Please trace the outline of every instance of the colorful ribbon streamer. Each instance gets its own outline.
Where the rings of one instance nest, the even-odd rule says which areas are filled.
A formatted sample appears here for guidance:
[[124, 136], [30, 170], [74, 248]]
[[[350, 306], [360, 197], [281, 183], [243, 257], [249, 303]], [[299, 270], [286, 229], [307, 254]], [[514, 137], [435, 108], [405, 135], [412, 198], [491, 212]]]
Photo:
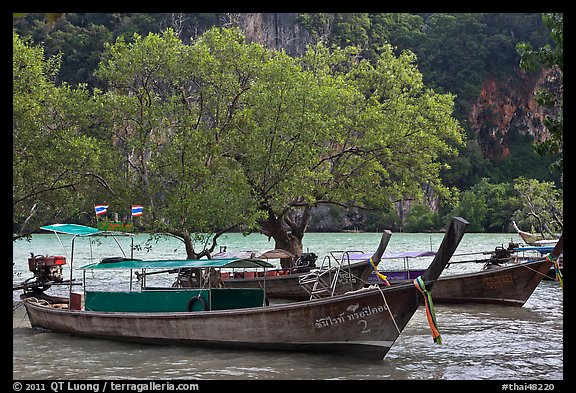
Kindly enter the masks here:
[[383, 282], [385, 286], [390, 286], [390, 284], [388, 280], [387, 281], [387, 276], [386, 276], [380, 272], [378, 270], [372, 259], [372, 257], [370, 257], [369, 262], [371, 265], [375, 273]]
[[438, 344], [442, 344], [441, 336], [439, 331], [438, 331], [434, 308], [431, 295], [427, 290], [424, 282], [420, 275], [413, 282], [416, 287], [422, 294], [424, 298], [427, 317], [433, 337], [434, 343]]
[[551, 253], [546, 256], [547, 261], [553, 262], [555, 271], [556, 280], [559, 281], [561, 287], [563, 290], [563, 276], [560, 270], [558, 260], [559, 259], [555, 258]]

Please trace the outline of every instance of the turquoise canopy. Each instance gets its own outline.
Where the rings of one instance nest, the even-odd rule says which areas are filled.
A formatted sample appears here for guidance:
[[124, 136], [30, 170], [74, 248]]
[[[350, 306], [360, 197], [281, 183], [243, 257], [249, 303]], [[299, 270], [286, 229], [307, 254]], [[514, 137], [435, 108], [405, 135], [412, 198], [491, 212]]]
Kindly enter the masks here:
[[81, 236], [93, 235], [101, 232], [96, 228], [75, 224], [53, 224], [51, 225], [42, 226], [41, 229], [56, 232], [70, 235]]
[[77, 224], [53, 224], [40, 227], [40, 229], [51, 231], [58, 233], [77, 236], [134, 236], [134, 234], [116, 230], [110, 231], [103, 231], [96, 228], [91, 227]]
[[[78, 269], [161, 269], [184, 268], [200, 268], [205, 267], [228, 268], [266, 268], [275, 267], [274, 265], [264, 260], [251, 258], [229, 258], [207, 259], [185, 260], [139, 260], [123, 258], [117, 259], [111, 258], [112, 260], [98, 262], [82, 266]], [[41, 229], [69, 235], [80, 236], [116, 236], [118, 235], [133, 236], [133, 234], [123, 232], [109, 231], [101, 231], [96, 228], [75, 224], [53, 224], [40, 227]]]

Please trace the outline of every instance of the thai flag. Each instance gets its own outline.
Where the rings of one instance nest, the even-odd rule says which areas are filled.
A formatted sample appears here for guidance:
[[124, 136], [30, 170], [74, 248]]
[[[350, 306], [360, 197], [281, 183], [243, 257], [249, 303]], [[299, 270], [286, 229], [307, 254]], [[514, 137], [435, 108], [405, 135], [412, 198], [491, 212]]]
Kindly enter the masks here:
[[132, 216], [141, 216], [143, 213], [143, 206], [137, 205], [132, 205], [131, 212], [132, 210]]
[[95, 208], [95, 213], [97, 216], [100, 215], [105, 214], [107, 213], [108, 205], [99, 204], [94, 206]]

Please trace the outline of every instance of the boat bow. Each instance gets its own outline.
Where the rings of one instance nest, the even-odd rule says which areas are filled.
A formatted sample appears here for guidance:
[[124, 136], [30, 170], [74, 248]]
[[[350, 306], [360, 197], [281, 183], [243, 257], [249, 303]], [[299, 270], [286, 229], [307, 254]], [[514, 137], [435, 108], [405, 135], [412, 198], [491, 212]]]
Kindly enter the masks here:
[[551, 253], [552, 257], [554, 258], [558, 258], [561, 253], [562, 255], [563, 251], [563, 234], [562, 234], [559, 239]]
[[382, 237], [379, 245], [377, 249], [374, 253], [371, 258], [371, 260], [374, 266], [378, 266], [387, 247], [392, 234], [393, 233], [389, 230], [385, 230], [382, 235]]
[[432, 283], [428, 284], [428, 281], [433, 281], [437, 280], [452, 257], [462, 238], [469, 223], [464, 219], [460, 217], [454, 217], [451, 222], [440, 246], [432, 262], [421, 277], [430, 290]]

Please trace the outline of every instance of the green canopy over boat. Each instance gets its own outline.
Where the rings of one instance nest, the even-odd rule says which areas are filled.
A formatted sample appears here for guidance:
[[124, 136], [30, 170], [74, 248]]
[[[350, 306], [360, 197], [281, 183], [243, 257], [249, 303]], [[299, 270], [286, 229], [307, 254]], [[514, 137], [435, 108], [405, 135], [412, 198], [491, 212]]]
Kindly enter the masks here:
[[104, 234], [96, 228], [75, 224], [53, 224], [51, 225], [42, 226], [41, 229], [55, 232], [65, 234], [79, 236], [86, 236], [100, 234]]
[[[79, 269], [89, 270], [96, 269], [161, 269], [184, 268], [205, 268], [209, 267], [222, 268], [270, 268], [276, 266], [264, 260], [252, 258], [228, 258], [185, 260], [168, 259], [166, 260], [141, 260], [126, 258], [109, 258], [97, 263], [93, 263], [80, 267]], [[78, 236], [133, 236], [135, 234], [115, 231], [101, 231], [95, 228], [77, 224], [53, 224], [40, 227], [41, 229], [63, 234]]]

